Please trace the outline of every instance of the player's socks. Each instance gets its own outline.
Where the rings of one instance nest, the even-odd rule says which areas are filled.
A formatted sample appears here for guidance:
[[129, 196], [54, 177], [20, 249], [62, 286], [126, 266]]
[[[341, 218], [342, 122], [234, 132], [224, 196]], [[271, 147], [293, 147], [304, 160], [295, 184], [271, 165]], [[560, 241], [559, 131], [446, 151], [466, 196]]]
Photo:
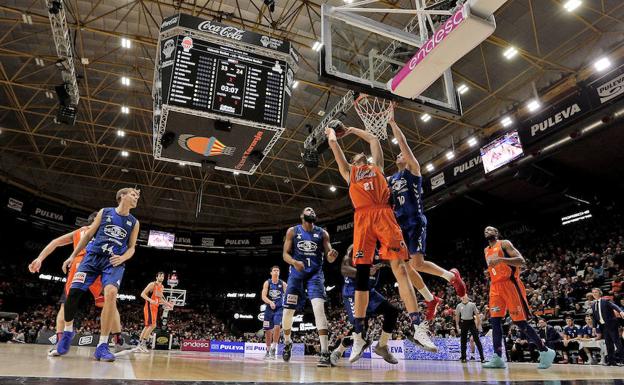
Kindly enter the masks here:
[[426, 302], [432, 301], [434, 297], [433, 296], [426, 285], [425, 285], [421, 288], [417, 289], [418, 291], [424, 298]]
[[275, 349], [276, 351], [278, 344], [275, 342], [274, 341], [271, 345], [271, 349]]
[[419, 312], [411, 312], [413, 313], [409, 313], [409, 317], [413, 325], [419, 325], [421, 322], [421, 317]]
[[121, 333], [113, 333], [112, 335], [112, 339], [115, 345], [121, 345], [122, 343]]
[[452, 273], [448, 271], [446, 271], [440, 276], [449, 282], [456, 276]]
[[292, 342], [290, 334], [284, 334], [284, 342], [286, 343], [290, 343]]
[[365, 318], [355, 318], [354, 323], [354, 329], [355, 333], [358, 333], [363, 334], [365, 326]]
[[320, 340], [321, 350], [322, 353], [327, 353], [328, 351], [328, 344], [329, 346], [328, 340], [328, 336], [326, 333], [325, 335], [321, 335], [319, 336]]
[[73, 332], [73, 323], [70, 324], [66, 323], [64, 327], [64, 331], [67, 332]]
[[108, 344], [109, 335], [108, 334], [106, 335], [101, 335], [99, 339], [98, 346], [102, 344]]
[[383, 330], [379, 339], [378, 345], [382, 346], [386, 346], [389, 339], [390, 339], [391, 335], [391, 333], [383, 332]]

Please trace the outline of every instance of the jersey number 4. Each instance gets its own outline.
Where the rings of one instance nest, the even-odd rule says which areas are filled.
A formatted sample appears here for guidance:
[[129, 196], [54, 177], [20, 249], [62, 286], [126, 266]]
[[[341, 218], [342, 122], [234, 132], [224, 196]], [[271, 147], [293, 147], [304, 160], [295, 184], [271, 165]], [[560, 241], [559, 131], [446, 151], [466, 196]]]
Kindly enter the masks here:
[[113, 255], [114, 253], [112, 244], [110, 247], [108, 244], [104, 244], [102, 247], [103, 252], [110, 254], [108, 255]]

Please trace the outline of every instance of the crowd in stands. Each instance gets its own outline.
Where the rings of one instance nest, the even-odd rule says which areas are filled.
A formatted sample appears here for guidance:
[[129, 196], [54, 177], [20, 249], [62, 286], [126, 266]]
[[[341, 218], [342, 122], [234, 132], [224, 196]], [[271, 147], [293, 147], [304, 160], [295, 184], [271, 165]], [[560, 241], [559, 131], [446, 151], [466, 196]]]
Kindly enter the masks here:
[[[544, 336], [562, 342], [555, 344], [561, 356], [561, 362], [572, 362], [571, 351], [576, 349], [583, 362], [594, 362], [589, 350], [576, 342], [583, 337], [597, 337], [585, 317], [591, 310], [592, 299], [586, 296], [593, 287], [601, 287], [605, 295], [624, 308], [624, 233], [620, 216], [615, 214], [608, 220], [582, 222], [563, 227], [549, 233], [542, 233], [527, 227], [508, 236], [528, 262], [521, 277], [526, 286], [528, 299], [534, 314], [542, 320], [536, 325]], [[15, 320], [0, 320], [0, 340], [28, 343], [35, 342], [38, 332], [53, 329], [57, 305], [52, 302], [58, 290], [58, 282], [26, 281], [20, 285], [11, 282], [12, 272], [24, 268], [13, 263], [0, 265], [0, 311], [11, 311], [1, 301], [25, 294], [46, 300], [21, 311]], [[167, 327], [174, 335], [175, 342], [185, 339], [200, 339], [262, 342], [264, 337], [262, 333], [245, 334], [237, 330], [223, 315], [224, 305], [218, 305], [215, 297], [203, 304], [176, 310], [170, 313]], [[488, 283], [482, 248], [485, 243], [481, 240], [468, 239], [456, 243], [457, 247], [446, 256], [430, 258], [446, 268], [457, 267], [461, 272], [469, 288], [469, 296], [481, 313], [484, 334], [488, 331]], [[447, 337], [458, 336], [454, 320], [455, 308], [460, 299], [456, 296], [453, 288], [442, 279], [423, 275], [432, 293], [444, 301], [430, 327], [434, 336]], [[339, 296], [333, 296], [328, 306], [332, 346], [351, 330]], [[530, 346], [516, 328], [506, 323], [508, 360], [535, 359], [535, 348]], [[136, 303], [121, 303], [122, 325], [130, 335], [138, 336], [143, 326], [142, 302], [138, 307]], [[78, 332], [97, 333], [99, 325], [98, 312], [93, 308], [84, 315]], [[311, 351], [318, 350], [318, 339], [315, 331], [293, 332], [294, 341], [308, 344]], [[393, 303], [402, 308], [395, 286], [391, 282], [378, 289]], [[394, 338], [400, 340], [411, 327], [406, 314], [401, 315]], [[381, 320], [371, 318], [369, 326], [371, 337], [377, 338], [381, 331]]]

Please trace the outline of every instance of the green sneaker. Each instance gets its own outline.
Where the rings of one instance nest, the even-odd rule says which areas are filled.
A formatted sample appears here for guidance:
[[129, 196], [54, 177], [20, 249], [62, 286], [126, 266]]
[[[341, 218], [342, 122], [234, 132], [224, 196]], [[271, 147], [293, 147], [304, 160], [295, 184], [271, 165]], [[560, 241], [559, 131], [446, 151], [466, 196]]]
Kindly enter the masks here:
[[555, 351], [549, 348], [548, 350], [544, 352], [540, 352], [539, 357], [539, 364], [537, 368], [540, 369], [546, 369], [553, 365], [552, 364], [556, 355]]
[[494, 354], [491, 359], [491, 360], [487, 362], [482, 365], [483, 368], [494, 369], [502, 369], [506, 368], [506, 364], [505, 363], [498, 354]]

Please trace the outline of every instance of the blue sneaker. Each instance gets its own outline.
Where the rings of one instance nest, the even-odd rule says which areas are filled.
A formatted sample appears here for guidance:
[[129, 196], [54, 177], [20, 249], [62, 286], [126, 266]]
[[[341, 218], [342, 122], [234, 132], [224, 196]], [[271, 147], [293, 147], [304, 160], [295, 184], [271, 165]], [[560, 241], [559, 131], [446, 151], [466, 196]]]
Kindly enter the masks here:
[[546, 369], [550, 367], [551, 367], [556, 355], [555, 351], [549, 348], [547, 349], [549, 350], [542, 352], [539, 353], [539, 363], [537, 368], [540, 369]]
[[73, 332], [64, 331], [61, 338], [58, 342], [56, 347], [56, 351], [58, 355], [63, 355], [67, 354], [71, 346], [71, 343], [75, 335], [75, 332], [71, 331]]
[[505, 363], [498, 354], [494, 353], [490, 361], [487, 362], [482, 365], [483, 368], [498, 369], [502, 369], [506, 368], [506, 364]]
[[115, 355], [110, 352], [109, 347], [107, 343], [103, 343], [99, 345], [98, 345], [95, 351], [94, 355], [94, 359], [100, 361], [100, 360], [104, 361], [111, 362], [115, 361]]

